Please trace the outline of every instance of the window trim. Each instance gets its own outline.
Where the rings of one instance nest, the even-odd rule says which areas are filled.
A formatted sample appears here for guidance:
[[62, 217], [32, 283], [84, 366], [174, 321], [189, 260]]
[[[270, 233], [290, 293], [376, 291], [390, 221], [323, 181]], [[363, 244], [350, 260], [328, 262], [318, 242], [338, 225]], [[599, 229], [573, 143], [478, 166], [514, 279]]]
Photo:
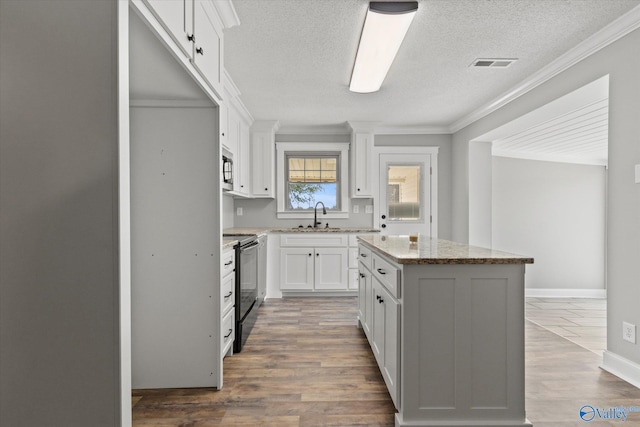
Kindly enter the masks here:
[[302, 156], [315, 154], [322, 155], [328, 154], [337, 155], [339, 160], [338, 171], [338, 179], [340, 210], [327, 211], [327, 215], [321, 215], [321, 219], [344, 219], [349, 217], [348, 179], [349, 149], [349, 143], [331, 143], [321, 142], [311, 143], [289, 142], [276, 142], [276, 159], [277, 181], [276, 189], [277, 211], [276, 215], [278, 219], [313, 219], [314, 214], [313, 210], [303, 212], [286, 210], [286, 174], [288, 169], [286, 165], [287, 154], [297, 154]]

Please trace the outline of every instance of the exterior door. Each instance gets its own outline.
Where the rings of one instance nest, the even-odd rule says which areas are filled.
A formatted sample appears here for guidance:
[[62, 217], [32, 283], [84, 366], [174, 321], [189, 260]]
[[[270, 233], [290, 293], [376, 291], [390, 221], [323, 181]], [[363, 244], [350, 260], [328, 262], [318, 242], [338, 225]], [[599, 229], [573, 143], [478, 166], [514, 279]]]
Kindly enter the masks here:
[[379, 153], [379, 205], [378, 216], [379, 226], [383, 234], [398, 235], [420, 234], [435, 237], [433, 224], [432, 175], [432, 154], [410, 153], [395, 154], [391, 153]]

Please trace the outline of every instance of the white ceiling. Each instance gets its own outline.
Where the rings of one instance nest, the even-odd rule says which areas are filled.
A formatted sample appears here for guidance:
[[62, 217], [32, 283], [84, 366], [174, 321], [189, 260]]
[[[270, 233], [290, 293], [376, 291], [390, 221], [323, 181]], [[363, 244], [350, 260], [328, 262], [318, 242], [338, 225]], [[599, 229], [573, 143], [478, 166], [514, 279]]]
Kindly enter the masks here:
[[[226, 67], [241, 92], [243, 101], [255, 119], [280, 119], [282, 129], [309, 126], [322, 129], [341, 126], [347, 121], [375, 121], [386, 127], [450, 129], [452, 125], [505, 93], [640, 3], [634, 0], [421, 0], [416, 17], [380, 91], [372, 94], [354, 94], [347, 89], [368, 0], [232, 0], [242, 25], [225, 30]], [[507, 68], [469, 68], [475, 58], [519, 58], [517, 62]], [[577, 114], [574, 120], [576, 128], [584, 117]]]

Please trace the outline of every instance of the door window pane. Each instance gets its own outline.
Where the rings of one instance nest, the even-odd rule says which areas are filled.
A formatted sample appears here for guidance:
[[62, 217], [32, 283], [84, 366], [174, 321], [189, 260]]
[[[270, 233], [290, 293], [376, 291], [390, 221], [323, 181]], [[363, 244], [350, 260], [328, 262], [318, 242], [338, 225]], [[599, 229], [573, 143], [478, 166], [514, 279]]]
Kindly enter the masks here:
[[387, 199], [388, 211], [387, 216], [389, 221], [409, 221], [421, 219], [421, 194], [420, 183], [421, 169], [420, 165], [389, 165], [387, 169]]

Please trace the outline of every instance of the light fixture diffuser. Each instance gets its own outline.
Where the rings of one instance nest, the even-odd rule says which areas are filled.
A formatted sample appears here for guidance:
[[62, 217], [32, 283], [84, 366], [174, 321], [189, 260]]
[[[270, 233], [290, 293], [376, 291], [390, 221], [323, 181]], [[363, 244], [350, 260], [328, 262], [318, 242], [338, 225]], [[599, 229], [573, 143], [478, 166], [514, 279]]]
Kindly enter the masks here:
[[371, 2], [368, 8], [352, 74], [349, 91], [361, 93], [371, 93], [379, 90], [399, 49], [418, 8], [418, 1], [408, 2]]

